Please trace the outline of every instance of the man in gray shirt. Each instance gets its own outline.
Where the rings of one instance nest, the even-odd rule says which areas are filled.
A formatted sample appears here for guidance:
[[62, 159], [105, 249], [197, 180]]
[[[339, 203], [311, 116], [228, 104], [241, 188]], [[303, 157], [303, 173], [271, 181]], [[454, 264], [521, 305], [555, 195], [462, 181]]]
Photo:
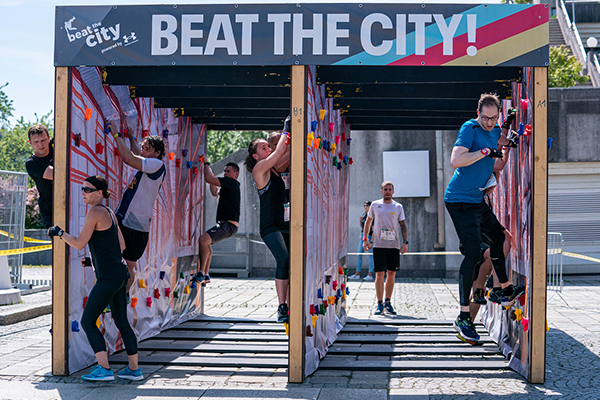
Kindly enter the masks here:
[[[363, 232], [369, 232], [373, 221], [375, 220], [373, 232], [373, 256], [376, 275], [375, 282], [376, 294], [378, 303], [374, 315], [381, 315], [384, 310], [392, 315], [397, 315], [390, 301], [393, 292], [395, 276], [400, 267], [399, 254], [407, 253], [408, 237], [403, 206], [393, 200], [394, 187], [391, 181], [384, 181], [381, 186], [382, 199], [374, 201], [369, 209]], [[366, 252], [369, 248], [368, 237], [363, 237], [363, 247]], [[384, 286], [385, 288], [385, 304], [383, 300]], [[400, 232], [402, 236], [402, 245], [400, 239]], [[387, 270], [387, 278], [384, 277]]]

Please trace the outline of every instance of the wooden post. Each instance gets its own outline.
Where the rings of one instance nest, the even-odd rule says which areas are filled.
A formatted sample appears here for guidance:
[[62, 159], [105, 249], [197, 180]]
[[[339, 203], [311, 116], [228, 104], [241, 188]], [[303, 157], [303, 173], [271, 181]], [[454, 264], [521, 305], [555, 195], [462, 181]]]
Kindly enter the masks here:
[[530, 294], [529, 298], [530, 312], [529, 335], [529, 358], [530, 362], [529, 381], [533, 383], [544, 383], [545, 379], [546, 345], [546, 290], [547, 274], [546, 270], [547, 254], [547, 191], [548, 187], [547, 160], [548, 145], [547, 122], [548, 89], [547, 84], [547, 67], [535, 67], [534, 71], [533, 118], [533, 163], [532, 186], [533, 231], [531, 239], [531, 260], [532, 266]]
[[[54, 169], [53, 222], [62, 228], [68, 230], [68, 220], [69, 164], [69, 151], [70, 89], [70, 71], [68, 67], [58, 67], [55, 74], [54, 139]], [[55, 236], [53, 241], [52, 302], [52, 375], [69, 375], [68, 361], [69, 325], [69, 300], [68, 247], [65, 242]]]
[[291, 66], [291, 156], [290, 243], [290, 307], [288, 373], [288, 381], [292, 383], [302, 383], [304, 379], [305, 364], [305, 237], [306, 149], [306, 83], [306, 66]]

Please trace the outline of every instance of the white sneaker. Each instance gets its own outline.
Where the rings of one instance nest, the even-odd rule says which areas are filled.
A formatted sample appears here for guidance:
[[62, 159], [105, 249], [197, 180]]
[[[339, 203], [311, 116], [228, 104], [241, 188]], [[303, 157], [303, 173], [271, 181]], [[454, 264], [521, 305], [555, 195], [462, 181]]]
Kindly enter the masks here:
[[367, 281], [373, 281], [374, 279], [372, 275], [368, 275], [362, 280]]
[[350, 280], [356, 280], [360, 279], [360, 275], [359, 274], [355, 274], [350, 276], [347, 278]]

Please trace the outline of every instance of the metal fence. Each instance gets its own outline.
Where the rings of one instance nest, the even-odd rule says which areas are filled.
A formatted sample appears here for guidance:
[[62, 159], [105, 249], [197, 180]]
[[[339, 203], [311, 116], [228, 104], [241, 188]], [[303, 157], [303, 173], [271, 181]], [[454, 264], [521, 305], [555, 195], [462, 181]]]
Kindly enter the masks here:
[[[7, 250], [23, 248], [23, 243], [26, 207], [27, 185], [28, 177], [26, 173], [5, 171], [0, 171], [0, 250]], [[21, 279], [22, 265], [23, 254], [9, 255], [8, 260], [12, 283], [19, 283]]]
[[547, 235], [547, 290], [558, 292], [562, 292], [563, 284], [562, 274], [563, 272], [563, 240], [562, 233], [548, 232]]
[[231, 273], [237, 274], [237, 277], [242, 278], [248, 277], [251, 263], [250, 234], [241, 234], [234, 237], [217, 243], [212, 246], [213, 251], [210, 269], [211, 272], [232, 274]]

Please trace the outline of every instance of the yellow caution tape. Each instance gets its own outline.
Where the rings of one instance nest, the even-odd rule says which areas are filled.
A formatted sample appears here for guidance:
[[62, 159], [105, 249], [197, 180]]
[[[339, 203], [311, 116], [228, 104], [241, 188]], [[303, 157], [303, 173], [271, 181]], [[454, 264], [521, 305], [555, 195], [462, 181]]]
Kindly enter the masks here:
[[30, 253], [46, 250], [51, 249], [53, 245], [44, 245], [42, 246], [37, 246], [26, 248], [15, 249], [7, 250], [0, 250], [0, 256], [7, 255], [12, 255]]
[[[25, 237], [23, 239], [24, 242], [31, 243], [53, 243], [49, 240], [42, 240]], [[0, 229], [0, 234], [4, 236], [9, 236], [8, 232], [1, 230]], [[10, 234], [10, 238], [14, 238], [14, 234]]]
[[600, 263], [600, 259], [595, 258], [578, 254], [574, 253], [567, 252], [563, 252], [564, 255], [569, 257], [581, 259], [593, 262]]

